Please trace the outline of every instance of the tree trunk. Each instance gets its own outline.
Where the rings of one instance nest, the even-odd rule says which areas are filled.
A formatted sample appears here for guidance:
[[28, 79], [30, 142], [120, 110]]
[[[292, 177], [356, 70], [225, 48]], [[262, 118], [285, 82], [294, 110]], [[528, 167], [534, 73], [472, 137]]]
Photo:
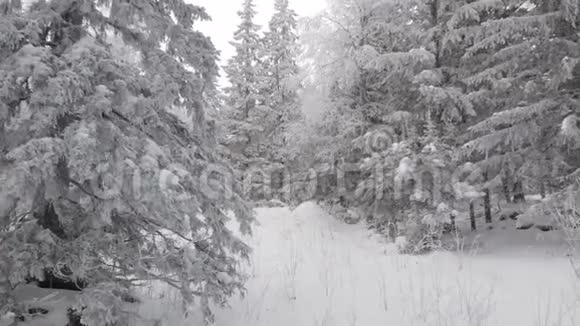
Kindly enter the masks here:
[[[490, 223], [492, 222], [491, 211], [491, 204], [490, 191], [488, 187], [485, 187], [483, 191], [484, 191], [484, 207], [485, 221], [486, 223]], [[487, 170], [484, 174], [484, 180], [485, 182], [489, 181], [488, 174]]]
[[456, 230], [456, 216], [454, 214], [450, 214], [451, 228], [451, 232], [455, 232]]
[[513, 201], [514, 203], [525, 202], [525, 196], [523, 190], [523, 185], [521, 180], [519, 180], [514, 183], [513, 194]]
[[396, 219], [392, 218], [390, 220], [389, 218], [388, 231], [388, 235], [390, 239], [392, 239], [393, 243], [396, 239], [397, 235], [398, 232], [396, 223]]
[[546, 191], [545, 182], [542, 178], [540, 181], [540, 191], [541, 197], [543, 200], [546, 196]]
[[474, 202], [472, 201], [470, 201], [469, 208], [470, 215], [471, 229], [472, 231], [476, 231], [476, 222], [475, 217]]
[[504, 195], [507, 203], [511, 203], [511, 194], [509, 185], [510, 181], [510, 178], [509, 171], [505, 170], [504, 175], [502, 178], [502, 186]]
[[[441, 68], [441, 56], [442, 52], [441, 39], [441, 32], [437, 32], [433, 34], [433, 38], [432, 40], [435, 45], [435, 68]], [[439, 12], [440, 7], [439, 0], [432, 0], [429, 4], [429, 9], [431, 17], [431, 24], [434, 26], [438, 26], [440, 21]]]

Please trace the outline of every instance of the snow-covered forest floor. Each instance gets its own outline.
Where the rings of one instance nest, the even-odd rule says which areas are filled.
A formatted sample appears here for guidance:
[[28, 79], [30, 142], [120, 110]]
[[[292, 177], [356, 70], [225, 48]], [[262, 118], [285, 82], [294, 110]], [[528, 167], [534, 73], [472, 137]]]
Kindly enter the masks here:
[[[244, 269], [248, 275], [247, 294], [244, 298], [233, 297], [228, 308], [215, 308], [216, 326], [265, 326], [326, 325], [335, 326], [424, 325], [443, 326], [502, 325], [559, 326], [580, 324], [580, 284], [566, 255], [567, 247], [558, 231], [542, 232], [537, 229], [515, 230], [513, 220], [497, 221], [491, 229], [480, 230], [474, 238], [466, 230], [459, 252], [442, 251], [420, 256], [400, 255], [395, 248], [365, 228], [364, 223], [349, 225], [329, 215], [318, 205], [308, 202], [291, 211], [288, 207], [257, 209], [258, 226], [247, 240], [254, 249], [251, 260]], [[179, 326], [202, 324], [197, 312], [185, 318], [181, 313], [178, 296], [159, 289], [154, 289], [159, 300], [147, 302], [138, 308], [143, 319], [137, 324]], [[23, 295], [31, 297], [48, 297], [54, 316], [30, 321], [25, 325], [63, 325], [65, 317], [64, 307], [75, 300], [62, 290], [38, 292], [28, 288]]]
[[256, 227], [254, 238], [248, 239], [254, 248], [253, 258], [247, 271], [252, 277], [247, 283], [248, 293], [245, 299], [233, 298], [230, 309], [217, 310], [217, 326], [320, 325], [344, 326], [359, 325], [369, 326], [388, 325], [576, 325], [580, 325], [580, 283], [576, 278], [565, 253], [566, 247], [557, 231], [543, 232], [536, 229], [516, 230], [510, 225], [514, 221], [497, 222], [494, 229], [479, 232], [477, 239], [466, 237], [463, 252], [439, 252], [424, 256], [397, 255], [395, 250], [367, 231], [363, 224], [349, 225], [330, 217], [314, 203], [305, 203], [293, 211], [286, 208], [259, 208], [257, 215], [260, 225]]

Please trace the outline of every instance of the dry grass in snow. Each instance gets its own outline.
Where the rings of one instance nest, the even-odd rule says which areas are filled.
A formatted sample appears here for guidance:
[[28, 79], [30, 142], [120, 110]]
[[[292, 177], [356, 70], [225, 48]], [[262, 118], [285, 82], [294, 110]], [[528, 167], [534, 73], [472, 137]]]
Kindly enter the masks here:
[[[569, 261], [556, 238], [555, 232], [539, 233], [533, 230], [515, 230], [498, 224], [494, 230], [484, 230], [477, 237], [469, 236], [457, 241], [463, 241], [460, 252], [439, 252], [423, 256], [406, 256], [393, 253], [392, 246], [385, 244], [362, 225], [347, 225], [329, 216], [314, 203], [305, 203], [293, 211], [286, 208], [264, 208], [257, 211], [259, 224], [252, 239], [248, 239], [254, 248], [252, 259], [245, 269], [250, 278], [247, 284], [248, 292], [245, 298], [232, 298], [229, 309], [216, 307], [216, 325], [221, 326], [382, 326], [386, 325], [417, 326], [443, 326], [520, 325], [543, 326], [580, 325], [580, 286]], [[165, 312], [159, 325], [201, 325], [195, 316], [187, 318], [174, 317], [179, 304], [167, 297], [146, 310], [153, 315]], [[510, 251], [502, 250], [508, 243]]]

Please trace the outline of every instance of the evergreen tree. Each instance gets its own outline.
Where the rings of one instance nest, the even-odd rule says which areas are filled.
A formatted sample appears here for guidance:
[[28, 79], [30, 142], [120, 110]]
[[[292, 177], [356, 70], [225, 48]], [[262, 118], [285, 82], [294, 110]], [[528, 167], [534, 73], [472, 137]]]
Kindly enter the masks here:
[[[218, 69], [216, 64], [217, 52], [208, 38], [193, 28], [197, 20], [210, 18], [202, 8], [178, 0], [161, 3], [144, 1], [89, 1], [54, 0], [35, 2], [23, 11], [18, 2], [4, 3], [0, 18], [0, 212], [0, 305], [3, 310], [16, 308], [9, 304], [11, 289], [31, 277], [41, 278], [47, 270], [64, 278], [87, 282], [76, 311], [82, 311], [82, 322], [87, 325], [124, 325], [132, 317], [122, 300], [138, 286], [153, 281], [159, 281], [179, 290], [186, 304], [193, 306], [198, 298], [206, 317], [211, 322], [210, 301], [222, 303], [235, 291], [244, 289], [237, 265], [239, 257], [247, 257], [249, 248], [226, 228], [230, 211], [234, 212], [243, 232], [250, 232], [251, 215], [234, 187], [219, 192], [206, 179], [227, 174], [215, 152], [209, 126], [204, 116], [205, 100], [212, 96]], [[140, 56], [139, 66], [111, 55], [110, 34], [115, 33]], [[186, 124], [170, 112], [176, 107], [188, 108], [193, 119]]]
[[264, 87], [274, 92], [269, 99], [271, 103], [282, 103], [295, 96], [295, 90], [291, 84], [291, 78], [298, 74], [298, 67], [296, 61], [298, 53], [298, 37], [296, 33], [297, 28], [296, 13], [289, 7], [288, 0], [276, 0], [274, 7], [275, 11], [269, 22], [269, 31], [265, 33], [263, 40], [264, 45], [263, 52], [264, 56], [263, 65], [265, 77], [266, 78]]
[[254, 23], [255, 12], [253, 0], [245, 0], [242, 8], [237, 15], [242, 19], [234, 35], [234, 39], [231, 43], [235, 48], [236, 54], [228, 60], [228, 64], [224, 69], [231, 85], [225, 89], [228, 108], [225, 113], [224, 123], [225, 133], [223, 143], [229, 148], [231, 153], [240, 164], [239, 168], [245, 170], [253, 159], [259, 156], [260, 148], [258, 138], [263, 129], [260, 120], [263, 116], [259, 111], [263, 111], [261, 104], [261, 99], [258, 93], [259, 89], [260, 73], [259, 69], [261, 42], [259, 34], [260, 27]]
[[455, 47], [461, 45], [464, 49], [461, 59], [466, 71], [462, 79], [469, 94], [483, 94], [493, 101], [487, 101], [488, 109], [469, 131], [470, 142], [465, 145], [464, 152], [469, 159], [478, 161], [478, 166], [489, 178], [485, 182], [486, 187], [500, 188], [508, 202], [524, 200], [524, 178], [535, 182], [528, 182], [528, 187], [545, 193], [546, 185], [552, 178], [566, 175], [572, 168], [569, 156], [563, 150], [559, 133], [561, 122], [570, 112], [570, 103], [556, 89], [563, 74], [560, 68], [565, 57], [577, 57], [580, 49], [577, 43], [575, 29], [577, 10], [570, 7], [574, 3], [569, 1], [513, 2], [491, 1], [476, 1], [457, 8], [449, 24], [451, 29], [444, 42]]
[[268, 127], [265, 137], [273, 139], [272, 147], [274, 148], [273, 159], [279, 162], [283, 160], [282, 156], [287, 143], [289, 125], [300, 118], [300, 105], [297, 93], [298, 66], [296, 62], [298, 54], [298, 43], [296, 13], [289, 6], [288, 0], [276, 0], [274, 6], [275, 11], [269, 22], [269, 30], [262, 39], [263, 45], [262, 79], [260, 85], [265, 105], [272, 109], [274, 115], [274, 124]]

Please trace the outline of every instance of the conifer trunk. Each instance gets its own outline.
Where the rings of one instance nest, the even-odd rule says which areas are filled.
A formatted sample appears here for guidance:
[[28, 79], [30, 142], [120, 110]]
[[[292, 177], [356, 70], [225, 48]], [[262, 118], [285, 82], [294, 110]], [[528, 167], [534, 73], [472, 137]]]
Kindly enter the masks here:
[[474, 203], [472, 199], [469, 204], [469, 211], [470, 215], [471, 229], [472, 231], [476, 231], [476, 223], [475, 216]]
[[451, 232], [455, 232], [457, 228], [456, 225], [456, 216], [454, 214], [450, 214], [451, 228]]
[[[485, 221], [486, 223], [490, 223], [492, 222], [491, 211], [491, 204], [490, 191], [488, 187], [486, 186], [483, 191], [484, 193], [484, 207]], [[488, 176], [488, 172], [486, 171], [483, 176], [484, 176], [484, 181], [487, 183], [489, 180]]]
[[395, 241], [397, 236], [398, 231], [397, 229], [396, 222], [396, 218], [392, 218], [389, 220], [388, 227], [388, 235], [391, 240], [392, 238], [392, 241]]
[[507, 203], [511, 203], [511, 194], [509, 185], [510, 179], [509, 171], [505, 170], [504, 172], [504, 176], [502, 178], [502, 189]]
[[[441, 36], [438, 32], [433, 35], [433, 42], [435, 45], [435, 67], [440, 69], [441, 65]], [[431, 16], [431, 22], [433, 26], [439, 26], [439, 0], [431, 0], [429, 4], [429, 8]]]
[[521, 180], [517, 180], [514, 184], [513, 193], [513, 202], [516, 203], [525, 202], [525, 196], [523, 192], [523, 185]]

